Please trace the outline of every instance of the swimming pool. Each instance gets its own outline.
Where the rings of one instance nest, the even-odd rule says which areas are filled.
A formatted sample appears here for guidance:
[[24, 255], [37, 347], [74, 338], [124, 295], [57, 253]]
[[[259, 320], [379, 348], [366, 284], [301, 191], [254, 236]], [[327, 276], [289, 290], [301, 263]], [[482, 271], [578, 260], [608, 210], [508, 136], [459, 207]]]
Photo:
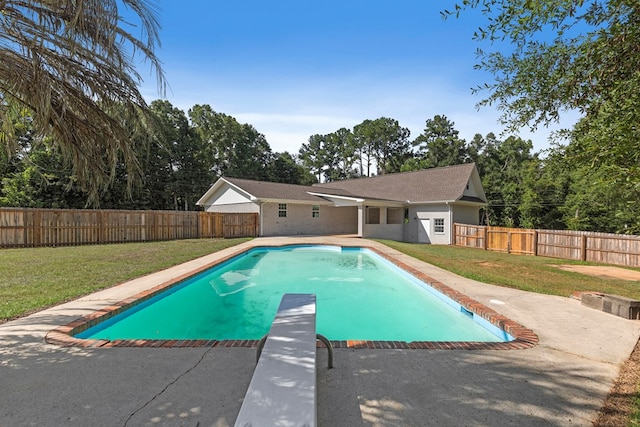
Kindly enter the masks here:
[[333, 341], [351, 340], [400, 342], [506, 342], [515, 339], [500, 328], [368, 249], [297, 245], [253, 249], [186, 280], [110, 318], [76, 334], [76, 338], [110, 340], [257, 340], [267, 333], [283, 293], [314, 293], [317, 297], [317, 331]]

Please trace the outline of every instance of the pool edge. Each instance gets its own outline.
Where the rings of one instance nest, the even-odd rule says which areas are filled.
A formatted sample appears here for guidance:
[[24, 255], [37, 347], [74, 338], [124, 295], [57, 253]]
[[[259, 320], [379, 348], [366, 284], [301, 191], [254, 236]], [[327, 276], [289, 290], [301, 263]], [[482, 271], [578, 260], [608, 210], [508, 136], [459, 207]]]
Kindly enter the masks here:
[[[104, 307], [80, 318], [51, 330], [45, 336], [45, 343], [66, 347], [101, 348], [112, 347], [175, 348], [194, 347], [256, 347], [259, 340], [166, 340], [132, 339], [113, 340], [76, 338], [74, 335], [87, 329], [182, 282], [188, 278], [205, 270], [225, 262], [250, 250], [271, 247], [296, 246], [296, 243], [284, 242], [280, 243], [259, 244], [248, 248], [240, 248], [214, 261], [205, 264], [189, 272], [173, 278], [109, 306]], [[520, 350], [536, 346], [539, 341], [538, 336], [531, 330], [460, 292], [408, 265], [362, 240], [358, 240], [356, 245], [348, 245], [333, 243], [321, 243], [326, 246], [349, 247], [360, 247], [368, 249], [457, 302], [468, 310], [481, 317], [512, 336], [515, 340], [503, 342], [414, 341], [410, 342], [398, 341], [347, 340], [331, 341], [334, 348], [365, 349], [429, 349], [452, 350]], [[323, 343], [318, 343], [318, 347], [324, 347]]]

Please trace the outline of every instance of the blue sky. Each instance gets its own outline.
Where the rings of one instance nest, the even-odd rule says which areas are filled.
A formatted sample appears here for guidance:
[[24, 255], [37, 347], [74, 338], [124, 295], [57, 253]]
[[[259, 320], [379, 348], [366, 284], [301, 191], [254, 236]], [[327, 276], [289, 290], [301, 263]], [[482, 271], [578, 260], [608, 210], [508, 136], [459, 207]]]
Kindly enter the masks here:
[[[392, 117], [411, 130], [411, 140], [423, 131], [426, 120], [437, 114], [448, 116], [464, 139], [470, 140], [475, 133], [502, 132], [502, 126], [498, 122], [499, 113], [495, 109], [474, 107], [482, 96], [472, 94], [471, 88], [491, 80], [491, 76], [473, 69], [479, 44], [472, 40], [473, 31], [483, 24], [483, 17], [474, 11], [456, 19], [443, 20], [439, 11], [453, 6], [454, 1], [404, 0], [326, 0], [319, 2], [282, 0], [270, 1], [169, 0], [160, 2], [161, 46], [158, 53], [163, 63], [168, 83], [166, 99], [185, 112], [195, 104], [210, 104], [214, 110], [233, 116], [243, 123], [249, 123], [265, 136], [274, 152], [288, 151], [295, 154], [310, 135], [334, 132], [342, 127], [351, 128], [366, 119]], [[550, 129], [541, 129], [534, 133], [524, 129], [519, 136], [533, 140], [535, 152], [547, 148]], [[149, 76], [141, 87], [147, 101], [160, 98], [155, 81]], [[563, 121], [562, 125], [571, 126], [575, 120], [575, 115]]]

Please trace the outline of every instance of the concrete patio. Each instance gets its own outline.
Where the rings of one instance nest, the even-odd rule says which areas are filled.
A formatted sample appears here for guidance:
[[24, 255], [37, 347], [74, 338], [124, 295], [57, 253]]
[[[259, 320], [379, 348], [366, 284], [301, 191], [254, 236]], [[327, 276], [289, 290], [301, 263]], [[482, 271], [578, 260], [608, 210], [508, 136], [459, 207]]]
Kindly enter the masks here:
[[[336, 349], [334, 369], [327, 370], [326, 352], [318, 350], [318, 420], [320, 426], [483, 426], [510, 425], [545, 426], [590, 425], [613, 383], [620, 366], [632, 351], [640, 336], [640, 321], [627, 320], [585, 307], [574, 299], [523, 292], [468, 280], [419, 261], [374, 242], [366, 242], [533, 330], [539, 337], [539, 344], [531, 349], [502, 351]], [[359, 238], [260, 238], [173, 268], [159, 272], [17, 320], [0, 325], [0, 426], [36, 425], [41, 426], [233, 426], [255, 366], [255, 348], [95, 348], [63, 347], [46, 344], [43, 337], [52, 329], [167, 280], [245, 248], [270, 242], [360, 244]]]

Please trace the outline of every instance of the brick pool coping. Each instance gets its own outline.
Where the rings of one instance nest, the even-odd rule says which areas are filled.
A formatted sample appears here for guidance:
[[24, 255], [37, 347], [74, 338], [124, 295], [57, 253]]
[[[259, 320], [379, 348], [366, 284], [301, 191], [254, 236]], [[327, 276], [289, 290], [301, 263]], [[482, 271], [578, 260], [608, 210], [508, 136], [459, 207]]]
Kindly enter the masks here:
[[[126, 339], [116, 340], [94, 339], [81, 339], [74, 336], [182, 282], [192, 276], [229, 260], [251, 249], [288, 246], [293, 246], [297, 244], [283, 243], [259, 245], [235, 251], [224, 257], [195, 269], [190, 272], [164, 282], [147, 290], [96, 311], [52, 330], [45, 337], [46, 343], [67, 347], [100, 348], [115, 347], [173, 348], [196, 347], [257, 347], [259, 340], [184, 340]], [[429, 349], [452, 350], [510, 350], [533, 348], [538, 342], [538, 336], [531, 330], [489, 308], [477, 301], [383, 252], [375, 247], [360, 242], [355, 246], [369, 249], [455, 301], [468, 310], [488, 321], [516, 339], [508, 342], [460, 342], [438, 341], [416, 341], [410, 342], [396, 341], [348, 340], [330, 341], [334, 348], [367, 349]], [[328, 246], [352, 247], [338, 244], [321, 243]], [[317, 347], [325, 347], [320, 341]]]

